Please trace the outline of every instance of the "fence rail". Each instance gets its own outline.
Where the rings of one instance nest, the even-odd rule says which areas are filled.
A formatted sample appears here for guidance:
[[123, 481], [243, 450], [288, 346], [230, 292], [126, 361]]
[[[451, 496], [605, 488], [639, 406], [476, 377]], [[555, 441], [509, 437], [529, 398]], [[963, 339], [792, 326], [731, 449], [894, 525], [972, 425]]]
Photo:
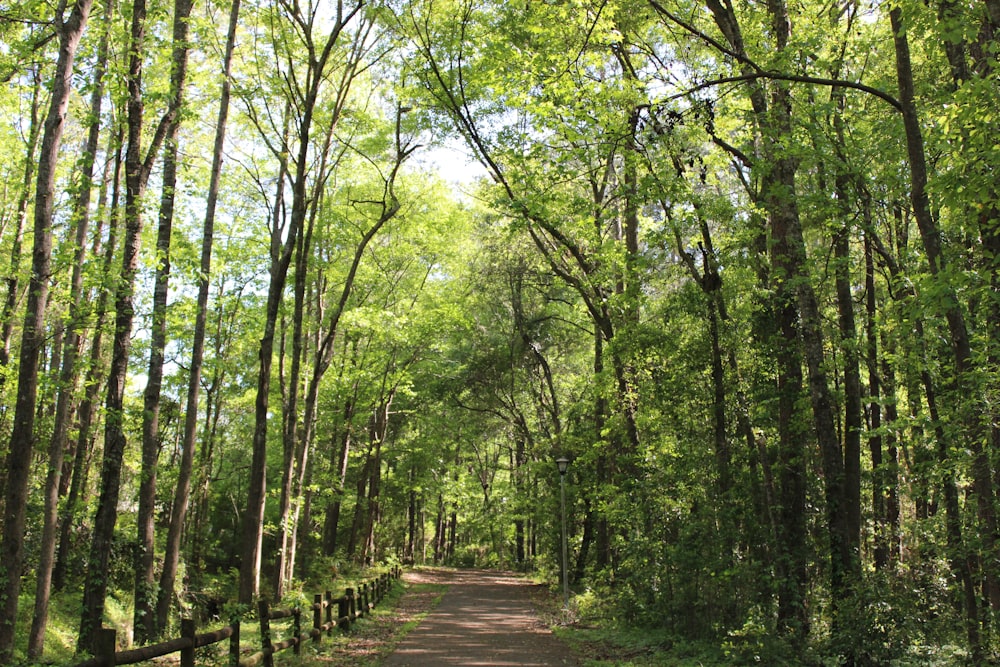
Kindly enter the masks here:
[[[258, 613], [261, 630], [261, 650], [241, 658], [240, 637], [240, 620], [214, 631], [198, 634], [193, 619], [181, 619], [181, 636], [157, 644], [116, 652], [117, 632], [113, 629], [102, 628], [96, 631], [95, 657], [79, 663], [74, 667], [106, 667], [135, 664], [180, 652], [180, 667], [195, 667], [194, 650], [229, 639], [229, 667], [255, 667], [262, 664], [266, 667], [273, 667], [273, 655], [290, 647], [298, 655], [302, 644], [310, 640], [317, 644], [336, 629], [347, 631], [354, 622], [370, 613], [383, 598], [402, 573], [398, 566], [390, 572], [361, 584], [360, 589], [346, 588], [344, 595], [334, 598], [332, 592], [314, 595], [313, 604], [306, 608], [271, 609], [266, 599], [258, 603]], [[292, 636], [276, 643], [272, 642], [270, 621], [292, 618]], [[304, 632], [301, 624], [303, 612], [312, 612], [312, 627]]]

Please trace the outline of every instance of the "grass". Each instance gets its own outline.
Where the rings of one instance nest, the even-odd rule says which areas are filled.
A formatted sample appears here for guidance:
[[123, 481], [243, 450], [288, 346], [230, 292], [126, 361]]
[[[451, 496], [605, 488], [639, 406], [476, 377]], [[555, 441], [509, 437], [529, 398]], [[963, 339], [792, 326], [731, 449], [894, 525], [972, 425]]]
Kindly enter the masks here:
[[404, 583], [395, 586], [378, 607], [368, 616], [359, 620], [349, 632], [325, 639], [320, 644], [304, 646], [302, 653], [297, 659], [289, 655], [286, 664], [297, 667], [374, 667], [393, 651], [400, 641], [419, 624], [421, 620], [437, 606], [447, 589], [447, 585], [429, 584], [410, 584]]
[[[356, 621], [347, 633], [336, 629], [329, 635], [324, 635], [320, 642], [306, 641], [301, 647], [300, 655], [296, 656], [292, 649], [286, 649], [274, 655], [275, 664], [291, 667], [361, 667], [377, 665], [384, 657], [393, 651], [397, 643], [410, 631], [437, 605], [448, 586], [441, 586], [396, 582], [370, 614]], [[224, 641], [199, 650], [195, 663], [206, 666], [223, 667], [227, 664], [228, 642]], [[256, 619], [246, 619], [243, 624], [240, 641], [243, 657], [260, 650], [260, 626]], [[292, 634], [291, 618], [269, 623], [273, 643], [281, 642]], [[302, 614], [302, 631], [306, 632], [311, 625], [311, 614]]]
[[534, 602], [543, 620], [563, 642], [579, 656], [584, 667], [732, 667], [738, 663], [728, 658], [721, 648], [708, 645], [679, 642], [673, 634], [665, 630], [631, 627], [618, 622], [590, 604], [586, 595], [573, 598], [568, 609], [563, 608], [561, 595], [544, 587], [538, 587]]
[[[544, 623], [579, 656], [584, 667], [731, 667], [750, 664], [792, 664], [779, 658], [758, 633], [732, 633], [721, 643], [686, 641], [667, 628], [634, 628], [614, 620], [615, 612], [600, 603], [600, 597], [584, 592], [573, 598], [569, 609], [564, 609], [558, 590], [541, 585], [531, 587], [533, 601]], [[335, 631], [317, 644], [305, 643], [299, 657], [288, 649], [275, 656], [278, 665], [297, 667], [377, 667], [439, 602], [448, 588], [445, 584], [406, 582], [397, 582], [371, 614], [357, 622], [347, 634]], [[74, 665], [80, 658], [73, 655], [79, 616], [80, 593], [65, 592], [54, 596], [46, 636], [46, 650], [42, 665]], [[893, 667], [941, 667], [962, 663], [966, 657], [962, 649], [951, 646], [911, 646], [903, 655], [888, 663]], [[106, 624], [128, 634], [131, 624], [130, 601], [108, 597]], [[14, 663], [23, 663], [30, 617], [31, 597], [22, 592]], [[198, 650], [197, 665], [225, 667], [228, 641]], [[245, 656], [260, 649], [258, 622], [249, 618], [243, 623], [241, 645]], [[276, 642], [290, 636], [290, 621], [272, 622], [272, 636]], [[811, 651], [806, 665], [837, 665], [836, 657], [828, 659]], [[221, 620], [199, 627], [199, 631], [213, 630], [226, 624]], [[159, 665], [176, 664], [177, 654], [159, 661]], [[303, 627], [311, 625], [311, 614], [303, 614]], [[177, 636], [176, 628], [168, 636]]]
[[[80, 608], [82, 596], [79, 592], [54, 592], [51, 597], [45, 634], [43, 664], [73, 664], [76, 659], [75, 652], [77, 633], [80, 621]], [[33, 582], [24, 582], [19, 600], [17, 624], [15, 632], [14, 664], [23, 664], [26, 660], [27, 642], [30, 631], [34, 600], [34, 589]], [[109, 606], [114, 608], [114, 600], [109, 600]]]
[[675, 643], [664, 633], [618, 627], [584, 627], [568, 626], [555, 629], [555, 633], [583, 658], [583, 664], [588, 667], [730, 667], [736, 663], [726, 659], [722, 652], [709, 647]]

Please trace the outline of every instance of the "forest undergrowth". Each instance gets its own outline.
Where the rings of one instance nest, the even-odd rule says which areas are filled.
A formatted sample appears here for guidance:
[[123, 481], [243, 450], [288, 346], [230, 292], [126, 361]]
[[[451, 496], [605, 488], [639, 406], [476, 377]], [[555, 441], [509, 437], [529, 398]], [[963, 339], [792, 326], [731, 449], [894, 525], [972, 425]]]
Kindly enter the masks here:
[[[558, 585], [538, 579], [540, 585], [529, 587], [531, 601], [543, 623], [576, 653], [584, 667], [735, 667], [751, 664], [814, 667], [832, 667], [843, 663], [820, 646], [796, 651], [776, 637], [768, 637], [751, 623], [719, 641], [684, 639], [668, 626], [659, 627], [627, 622], [608, 596], [590, 589], [574, 594], [566, 608]], [[447, 584], [401, 581], [393, 585], [387, 595], [369, 615], [358, 620], [347, 633], [335, 632], [317, 644], [306, 643], [298, 657], [286, 650], [279, 658], [279, 664], [291, 667], [378, 667], [419, 623], [436, 608], [449, 588]], [[53, 601], [54, 614], [49, 627], [50, 648], [63, 645], [65, 650], [53, 652], [53, 664], [73, 665], [72, 643], [74, 612], [80, 600], [75, 596], [60, 596]], [[944, 667], [962, 663], [967, 656], [956, 646], [912, 647], [905, 656], [888, 662], [891, 667]], [[200, 650], [198, 665], [226, 665], [225, 642]], [[246, 624], [242, 644], [244, 652], [252, 652], [257, 643], [256, 623]], [[126, 628], [129, 614], [109, 609], [111, 624]], [[155, 661], [157, 665], [177, 665], [178, 653]], [[281, 637], [282, 629], [272, 627]]]
[[317, 645], [304, 647], [303, 655], [287, 664], [300, 667], [375, 667], [394, 650], [397, 644], [428, 614], [437, 606], [447, 589], [445, 585], [426, 583], [397, 583], [378, 607], [368, 616], [359, 620], [350, 632], [337, 634]]

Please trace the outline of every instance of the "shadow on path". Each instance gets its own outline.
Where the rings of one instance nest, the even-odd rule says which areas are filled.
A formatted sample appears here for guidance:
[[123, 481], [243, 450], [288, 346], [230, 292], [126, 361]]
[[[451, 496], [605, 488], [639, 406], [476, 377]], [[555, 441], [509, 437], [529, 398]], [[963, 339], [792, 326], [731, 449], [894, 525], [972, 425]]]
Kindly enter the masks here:
[[539, 618], [530, 600], [531, 584], [516, 576], [486, 571], [450, 571], [434, 570], [407, 573], [406, 580], [414, 582], [448, 584], [449, 588], [439, 604], [398, 646], [395, 652], [382, 663], [384, 667], [428, 667], [433, 665], [508, 666], [580, 665], [572, 652], [556, 638]]

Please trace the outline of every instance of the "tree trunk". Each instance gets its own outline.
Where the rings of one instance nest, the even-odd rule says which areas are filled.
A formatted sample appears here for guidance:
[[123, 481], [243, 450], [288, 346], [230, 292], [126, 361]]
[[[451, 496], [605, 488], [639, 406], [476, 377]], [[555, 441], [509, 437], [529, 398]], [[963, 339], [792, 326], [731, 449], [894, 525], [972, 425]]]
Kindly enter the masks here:
[[[321, 196], [310, 196], [308, 223], [296, 246], [292, 346], [292, 366], [289, 384], [290, 393], [286, 411], [286, 421], [283, 442], [283, 464], [279, 516], [278, 551], [274, 577], [275, 598], [280, 600], [286, 583], [291, 581], [294, 570], [294, 555], [297, 530], [298, 511], [301, 501], [302, 480], [306, 472], [307, 455], [311, 441], [319, 381], [331, 361], [329, 356], [325, 356], [317, 343], [312, 376], [305, 399], [305, 412], [300, 428], [298, 420], [298, 409], [301, 369], [306, 353], [304, 330], [305, 322], [306, 286], [309, 269], [307, 257], [311, 256], [313, 234]], [[338, 119], [336, 114], [328, 125], [322, 148], [314, 192], [321, 189], [329, 173], [328, 161], [332, 137]], [[332, 352], [332, 344], [325, 349]]]
[[142, 467], [140, 475], [137, 522], [137, 547], [134, 566], [135, 572], [133, 629], [135, 642], [142, 644], [159, 635], [154, 606], [157, 598], [155, 572], [155, 511], [158, 458], [161, 446], [159, 421], [167, 327], [166, 321], [169, 278], [171, 270], [170, 251], [177, 177], [180, 126], [188, 59], [188, 21], [194, 0], [176, 0], [174, 5], [173, 38], [169, 106], [174, 110], [166, 130], [162, 188], [156, 244], [156, 268], [154, 285], [150, 350], [142, 425]]
[[[257, 596], [259, 588], [260, 554], [266, 493], [267, 427], [271, 373], [273, 358], [275, 329], [287, 272], [297, 233], [294, 213], [288, 225], [280, 224], [287, 168], [286, 160], [282, 156], [277, 181], [277, 191], [272, 215], [271, 262], [264, 331], [260, 342], [251, 466], [248, 484], [247, 506], [243, 516], [239, 589], [239, 602], [249, 604]], [[282, 232], [287, 225], [287, 242], [282, 249], [280, 240]], [[285, 114], [286, 132], [291, 110], [286, 106]]]
[[[283, 198], [275, 198], [275, 217], [272, 225], [271, 278], [269, 286], [264, 335], [261, 339], [251, 466], [246, 513], [243, 518], [239, 600], [243, 603], [249, 603], [258, 592], [260, 551], [266, 490], [267, 420], [275, 328], [290, 262], [304, 228], [309, 210], [308, 183], [311, 171], [311, 141], [314, 117], [321, 87], [328, 77], [327, 67], [332, 53], [344, 30], [361, 10], [364, 3], [358, 2], [352, 6], [339, 5], [333, 24], [324, 40], [317, 45], [308, 31], [304, 36], [308, 52], [306, 87], [296, 89], [295, 99], [286, 100], [285, 135], [292, 112], [297, 113], [295, 139], [297, 146], [291, 174], [292, 196], [291, 212], [287, 229], [278, 224], [278, 207]], [[357, 59], [364, 50], [359, 47], [351, 52], [336, 91], [338, 113], [342, 109], [358, 66]], [[286, 151], [279, 151], [282, 170], [279, 180], [284, 181], [287, 167]], [[282, 232], [286, 239], [283, 248], [281, 242]], [[289, 145], [283, 136], [282, 146]]]
[[358, 550], [358, 545], [362, 538], [364, 524], [367, 513], [368, 483], [371, 477], [371, 467], [373, 463], [373, 452], [374, 442], [369, 441], [368, 450], [365, 455], [364, 462], [357, 479], [355, 491], [356, 495], [356, 502], [346, 549], [346, 557], [353, 560]]
[[295, 577], [295, 570], [299, 545], [305, 543], [307, 538], [301, 537], [303, 525], [308, 530], [311, 524], [311, 506], [312, 494], [311, 483], [313, 471], [310, 454], [312, 447], [312, 428], [307, 428], [310, 433], [303, 436], [303, 447], [299, 450], [297, 458], [297, 474], [294, 491], [294, 510], [291, 520], [292, 527], [286, 569], [286, 578], [290, 583]]
[[104, 27], [98, 48], [97, 62], [94, 68], [88, 133], [79, 167], [80, 186], [74, 206], [73, 218], [76, 224], [74, 261], [70, 289], [69, 318], [61, 363], [56, 408], [49, 448], [49, 467], [46, 481], [42, 537], [37, 572], [34, 610], [27, 651], [29, 659], [39, 659], [43, 652], [58, 529], [58, 510], [65, 454], [67, 449], [71, 405], [75, 396], [78, 372], [76, 367], [86, 310], [82, 297], [84, 264], [90, 216], [90, 205], [95, 158], [99, 147], [101, 111], [104, 91], [104, 77], [108, 55], [108, 32], [115, 2], [110, 2], [106, 5]]
[[[708, 226], [702, 219], [700, 226], [703, 240], [699, 245], [702, 257], [700, 270], [694, 255], [686, 250], [682, 241], [680, 228], [674, 223], [673, 230], [678, 253], [692, 278], [701, 288], [705, 296], [705, 307], [711, 354], [711, 362], [713, 442], [716, 464], [716, 489], [722, 505], [725, 509], [732, 484], [730, 468], [732, 455], [726, 428], [727, 420], [727, 404], [723, 352], [720, 336], [720, 321], [723, 317], [725, 309], [720, 296], [722, 280], [719, 274]], [[670, 220], [669, 205], [664, 201], [661, 205]], [[695, 203], [695, 207], [701, 219], [699, 204]]]
[[[914, 84], [908, 39], [904, 28], [902, 10], [895, 6], [890, 12], [890, 21], [893, 34], [897, 80], [910, 169], [910, 200], [930, 270], [942, 291], [941, 300], [945, 305], [944, 317], [948, 325], [953, 356], [954, 378], [960, 404], [967, 397], [976, 397], [970, 373], [972, 369], [972, 351], [965, 319], [958, 297], [945, 271], [945, 260], [941, 245], [941, 234], [931, 213], [927, 191], [927, 169], [921, 125], [915, 102]], [[989, 457], [981, 443], [980, 401], [974, 398], [959, 406], [958, 422], [962, 425], [964, 443], [972, 454], [972, 476], [984, 544], [989, 556], [986, 561], [990, 577], [996, 572], [994, 562], [998, 541], [998, 526], [994, 508], [994, 492]], [[978, 629], [978, 615], [975, 601], [966, 601], [968, 639], [974, 662], [983, 659], [983, 648]], [[953, 553], [953, 563], [968, 559]], [[963, 567], [957, 573], [964, 582], [966, 575]], [[943, 448], [940, 456], [948, 456]], [[950, 502], [946, 492], [946, 504]]]
[[778, 374], [777, 384], [778, 398], [778, 520], [777, 524], [778, 622], [782, 629], [801, 639], [809, 633], [809, 621], [805, 606], [807, 577], [807, 534], [805, 518], [806, 468], [802, 443], [805, 433], [802, 416], [797, 408], [802, 391], [801, 357], [798, 344], [797, 317], [791, 295], [780, 289], [775, 297], [774, 311], [778, 314], [779, 336], [775, 339]]
[[[101, 287], [96, 295], [95, 320], [84, 381], [84, 396], [77, 411], [78, 429], [71, 482], [61, 523], [58, 554], [53, 573], [53, 584], [57, 591], [64, 588], [72, 544], [72, 532], [76, 528], [80, 505], [84, 504], [89, 466], [89, 461], [93, 447], [92, 429], [97, 405], [102, 388], [101, 377], [105, 377], [105, 371], [102, 361], [104, 352], [103, 344], [110, 292], [107, 286], [111, 284], [120, 222], [119, 206], [121, 185], [122, 155], [122, 127], [109, 139], [108, 154], [115, 153], [113, 172], [111, 206], [106, 210], [109, 217], [108, 239], [103, 254], [101, 248], [100, 229], [95, 230], [93, 257], [104, 256], [101, 271]], [[105, 200], [108, 176], [106, 172], [100, 199]], [[104, 209], [102, 200], [99, 204], [99, 211]]]
[[831, 90], [833, 109], [834, 148], [836, 156], [834, 184], [837, 212], [841, 222], [833, 237], [835, 260], [835, 289], [837, 298], [839, 337], [844, 383], [844, 416], [843, 455], [845, 516], [848, 545], [852, 559], [859, 561], [856, 569], [850, 562], [844, 565], [851, 568], [852, 576], [860, 574], [861, 535], [862, 527], [861, 490], [861, 442], [863, 425], [859, 343], [853, 299], [851, 278], [852, 268], [850, 241], [852, 235], [851, 220], [853, 213], [850, 206], [852, 178], [848, 171], [843, 113], [845, 101], [843, 88], [836, 87]]
[[[902, 536], [900, 523], [901, 513], [899, 494], [899, 463], [898, 440], [895, 427], [890, 429], [885, 439], [886, 449], [886, 456], [883, 460], [883, 471], [878, 477], [885, 506], [885, 536], [884, 540], [888, 553], [888, 564], [893, 565], [899, 563], [902, 557]], [[883, 423], [892, 427], [899, 423], [896, 401], [896, 386], [893, 366], [883, 357], [882, 379], [885, 419]]]
[[866, 309], [866, 353], [869, 371], [868, 381], [869, 409], [869, 448], [872, 470], [872, 510], [874, 526], [874, 564], [876, 571], [883, 571], [889, 566], [889, 552], [885, 495], [887, 477], [886, 472], [887, 468], [883, 459], [882, 410], [881, 400], [882, 390], [879, 374], [875, 274], [871, 235], [866, 233], [864, 241]]
[[[798, 162], [782, 148], [785, 138], [792, 136], [792, 101], [787, 82], [771, 81], [768, 100], [758, 82], [752, 81], [748, 83], [750, 100], [759, 129], [758, 148], [761, 173], [761, 203], [767, 213], [772, 243], [772, 263], [780, 280], [777, 312], [781, 313], [782, 337], [789, 348], [797, 347], [794, 327], [798, 327], [804, 359], [806, 363], [815, 435], [822, 455], [832, 596], [834, 606], [848, 597], [851, 579], [860, 572], [860, 560], [852, 550], [848, 525], [849, 502], [845, 493], [844, 460], [836, 435], [832, 401], [825, 370], [825, 357], [819, 309], [808, 271], [806, 251], [797, 204], [795, 180]], [[732, 5], [708, 0], [717, 24], [737, 54], [744, 56], [743, 38]], [[787, 49], [791, 28], [785, 0], [768, 0], [770, 32], [778, 51]], [[797, 393], [794, 386], [797, 373], [786, 359], [793, 351], [784, 349], [779, 365], [787, 383], [782, 393]], [[802, 458], [802, 452], [785, 451], [786, 465]], [[781, 446], [801, 449], [803, 443], [790, 441], [787, 433]], [[794, 466], [803, 471], [802, 463]], [[795, 313], [790, 312], [794, 302]]]
[[277, 547], [273, 586], [275, 600], [280, 602], [284, 593], [291, 527], [290, 518], [296, 458], [295, 454], [299, 433], [299, 418], [298, 409], [300, 392], [301, 370], [304, 353], [304, 313], [306, 280], [309, 268], [307, 258], [311, 251], [313, 228], [313, 221], [310, 217], [306, 226], [298, 236], [295, 253], [294, 288], [291, 341], [291, 366], [284, 412], [284, 430], [282, 440], [282, 465], [279, 503]]
[[353, 399], [345, 403], [344, 409], [343, 426], [338, 456], [330, 462], [336, 461], [334, 488], [334, 498], [327, 506], [324, 524], [324, 544], [323, 553], [328, 556], [334, 555], [337, 548], [340, 516], [343, 498], [346, 491], [346, 480], [351, 442], [351, 423], [354, 407]]
[[[15, 215], [16, 225], [11, 243], [9, 274], [5, 281], [7, 290], [0, 317], [0, 367], [8, 367], [10, 362], [10, 347], [14, 329], [16, 305], [19, 297], [24, 232], [27, 219], [28, 204], [32, 194], [32, 182], [35, 178], [36, 158], [36, 151], [42, 126], [39, 120], [39, 114], [42, 101], [43, 79], [37, 65], [32, 71], [35, 86], [32, 97], [26, 156], [24, 162], [24, 174], [16, 206]], [[6, 381], [0, 377], [0, 384]], [[4, 486], [0, 483], [0, 493]]]
[[596, 514], [591, 507], [591, 501], [588, 497], [584, 497], [584, 503], [585, 511], [580, 546], [573, 571], [573, 577], [574, 581], [581, 581], [585, 578], [587, 561], [590, 549], [594, 541], [595, 526], [597, 522]]
[[[850, 230], [846, 223], [848, 211], [842, 211], [844, 224], [835, 234], [834, 247], [836, 262], [835, 273], [841, 353], [844, 382], [844, 497], [847, 528], [847, 538], [852, 552], [859, 558], [861, 543], [862, 515], [861, 510], [861, 455], [862, 415], [862, 395], [858, 347], [858, 340], [851, 283]], [[847, 189], [842, 182], [837, 188], [840, 193], [838, 200], [846, 203]]]
[[[209, 487], [213, 477], [214, 451], [217, 438], [223, 395], [221, 388], [226, 374], [216, 364], [205, 392], [205, 414], [202, 439], [199, 450], [198, 483], [195, 501], [194, 526], [188, 535], [191, 555], [191, 567], [200, 572], [204, 571], [202, 555], [206, 521], [210, 523], [210, 508]], [[216, 358], [222, 358], [223, 323], [225, 316], [224, 310], [219, 307], [215, 327], [215, 341], [214, 350]], [[220, 284], [217, 299], [223, 303], [224, 287]]]
[[167, 624], [180, 556], [183, 530], [189, 504], [194, 451], [197, 437], [199, 395], [204, 355], [214, 233], [214, 225], [221, 177], [223, 154], [231, 91], [231, 70], [241, 0], [232, 0], [230, 11], [218, 114], [217, 118], [209, 188], [206, 198], [206, 209], [202, 232], [199, 282], [194, 333], [188, 382], [182, 442], [182, 458], [172, 506], [156, 606], [157, 627], [161, 633]]
[[[593, 378], [595, 378], [593, 416], [595, 442], [602, 442], [605, 437], [604, 428], [608, 410], [607, 401], [601, 392], [597, 380], [604, 371], [604, 340], [603, 335], [599, 328], [595, 327], [594, 338]], [[611, 537], [606, 517], [598, 512], [595, 518], [595, 566], [598, 571], [603, 570], [611, 564]], [[598, 485], [602, 486], [610, 480], [609, 464], [607, 454], [601, 453], [597, 458], [595, 473]], [[591, 508], [596, 513], [597, 509]]]
[[25, 528], [29, 473], [32, 458], [38, 384], [39, 357], [45, 338], [45, 319], [51, 274], [52, 237], [51, 233], [55, 198], [55, 174], [71, 89], [74, 58], [89, 16], [92, 0], [78, 0], [67, 19], [62, 16], [55, 16], [59, 43], [59, 53], [52, 81], [52, 94], [40, 146], [36, 182], [31, 279], [29, 283], [18, 370], [18, 387], [13, 426], [7, 457], [3, 533], [0, 551], [4, 565], [2, 580], [3, 615], [0, 619], [0, 665], [11, 662], [25, 549], [23, 537]]
[[[975, 78], [990, 81], [996, 73], [996, 60], [988, 56], [996, 50], [996, 32], [1000, 25], [1000, 1], [988, 0], [985, 14], [951, 0], [941, 0], [938, 5], [938, 19], [942, 45], [951, 68], [954, 87], [956, 91]], [[978, 398], [965, 417], [974, 442], [982, 439], [990, 444], [981, 452], [975, 451], [974, 471], [979, 492], [995, 494], [987, 498], [978, 498], [979, 518], [988, 528], [984, 536], [986, 595], [993, 609], [1000, 609], [1000, 573], [996, 566], [1000, 536], [997, 525], [997, 486], [1000, 481], [1000, 470], [994, 466], [1000, 446], [1000, 428], [995, 403]], [[990, 277], [985, 286], [987, 295], [996, 295], [1000, 286], [996, 262], [1000, 254], [1000, 207], [995, 179], [988, 161], [976, 154], [976, 140], [963, 128], [959, 151], [969, 153], [969, 164], [964, 167], [970, 181], [987, 184], [981, 193], [967, 195], [968, 205], [960, 215], [976, 221], [978, 234], [977, 259], [982, 275]], [[996, 368], [1000, 357], [996, 351], [1000, 341], [1000, 305], [995, 298], [987, 298], [984, 327], [988, 368]], [[979, 397], [997, 389], [996, 374], [985, 382], [992, 386], [984, 391], [979, 390], [975, 380], [959, 381], [960, 386], [980, 391]], [[963, 27], [979, 23], [978, 33], [963, 33]], [[987, 438], [982, 437], [983, 424], [991, 424]], [[993, 487], [988, 488], [980, 476], [988, 477]], [[972, 187], [968, 190], [975, 193], [978, 188]], [[963, 390], [959, 400], [966, 397]]]
[[[813, 415], [813, 426], [822, 456], [830, 564], [831, 590], [834, 607], [847, 598], [854, 581], [860, 577], [860, 556], [852, 547], [849, 518], [853, 499], [847, 495], [843, 453], [836, 435], [832, 400], [826, 375], [824, 346], [819, 308], [809, 275], [805, 245], [795, 197], [795, 175], [797, 168], [794, 158], [776, 152], [768, 156], [769, 174], [764, 187], [764, 198], [771, 218], [772, 232], [776, 244], [784, 244], [782, 251], [776, 254], [776, 264], [786, 280], [794, 284]], [[791, 98], [786, 84], [778, 82], [774, 84], [771, 103], [775, 131], [783, 137], [791, 137]], [[779, 48], [783, 49], [791, 31], [785, 0], [771, 0], [769, 6]]]
[[417, 494], [413, 487], [415, 483], [415, 471], [412, 467], [409, 471], [409, 477], [410, 489], [408, 493], [407, 510], [407, 529], [403, 560], [405, 564], [415, 564], [416, 560], [415, 556], [416, 552], [417, 530], [416, 531], [418, 510], [417, 503]]
[[860, 555], [853, 549], [848, 517], [851, 513], [852, 498], [848, 496], [846, 489], [843, 454], [836, 433], [832, 402], [825, 370], [825, 357], [818, 304], [806, 268], [805, 246], [797, 213], [787, 219], [790, 245], [790, 262], [783, 267], [790, 281], [798, 281], [796, 293], [804, 354], [808, 371], [810, 395], [813, 414], [813, 424], [823, 461], [824, 489], [831, 570], [831, 590], [834, 605], [846, 600], [855, 581], [860, 578]]
[[142, 199], [153, 160], [163, 139], [166, 126], [171, 122], [170, 111], [160, 124], [150, 144], [146, 159], [142, 160], [141, 143], [143, 120], [142, 75], [146, 11], [145, 0], [136, 0], [133, 6], [130, 53], [127, 80], [128, 145], [125, 162], [126, 201], [125, 210], [125, 231], [121, 271], [116, 283], [115, 314], [115, 331], [105, 407], [105, 440], [100, 497], [95, 519], [84, 589], [80, 627], [77, 644], [78, 651], [94, 652], [96, 632], [102, 622], [108, 581], [107, 574], [118, 509], [122, 466], [126, 440], [124, 429], [124, 397], [134, 312], [134, 293], [142, 226]]
[[396, 388], [392, 387], [381, 399], [373, 419], [370, 436], [374, 444], [371, 465], [369, 470], [370, 476], [368, 487], [367, 516], [365, 520], [365, 539], [364, 560], [365, 564], [370, 565], [374, 562], [374, 534], [380, 515], [380, 502], [382, 459], [382, 449], [389, 432], [389, 421], [391, 407], [395, 396]]
[[443, 562], [445, 555], [446, 529], [446, 516], [443, 496], [440, 492], [438, 495], [438, 506], [435, 523], [434, 548], [434, 564], [438, 565]]
[[[802, 271], [803, 259], [792, 254], [803, 251], [795, 194], [795, 161], [776, 150], [781, 138], [789, 133], [791, 121], [790, 95], [786, 87], [776, 85], [769, 100], [765, 88], [757, 80], [749, 80], [747, 90], [758, 128], [756, 166], [763, 168], [760, 202], [766, 212], [771, 234], [771, 263], [779, 280], [771, 288], [774, 294], [770, 304], [778, 326], [772, 338], [778, 370], [778, 492], [777, 551], [778, 625], [800, 639], [809, 633], [809, 621], [805, 606], [806, 580], [805, 472], [804, 427], [797, 409], [803, 381], [796, 296], [789, 282], [808, 282]], [[743, 35], [732, 4], [706, 0], [716, 24], [736, 53], [745, 58]], [[768, 4], [772, 33], [778, 49], [786, 48], [789, 33], [786, 9], [781, 0], [773, 0]], [[743, 73], [752, 72], [744, 59]]]
[[[934, 426], [935, 439], [937, 444], [937, 462], [946, 473], [942, 480], [945, 509], [945, 523], [949, 562], [962, 586], [965, 627], [974, 665], [982, 665], [984, 659], [979, 617], [979, 601], [976, 583], [976, 561], [973, 551], [964, 544], [959, 492], [954, 473], [950, 471], [949, 441], [943, 427], [937, 401], [937, 392], [926, 363], [920, 372], [931, 422]], [[922, 321], [917, 320], [916, 327], [919, 344], [923, 347], [926, 341]]]
[[[517, 437], [515, 448], [512, 454], [512, 473], [515, 491], [520, 497], [527, 497], [528, 491], [526, 465], [528, 463], [524, 437]], [[525, 535], [526, 521], [524, 515], [515, 517], [515, 559], [518, 566], [523, 569], [527, 569], [527, 561], [525, 543]], [[551, 375], [547, 374], [547, 379], [551, 379]]]
[[382, 466], [381, 454], [383, 441], [380, 439], [375, 442], [374, 451], [370, 468], [370, 476], [368, 488], [367, 509], [367, 515], [364, 520], [364, 545], [362, 562], [367, 566], [371, 566], [374, 562], [375, 554], [374, 534], [380, 515], [381, 470]]

